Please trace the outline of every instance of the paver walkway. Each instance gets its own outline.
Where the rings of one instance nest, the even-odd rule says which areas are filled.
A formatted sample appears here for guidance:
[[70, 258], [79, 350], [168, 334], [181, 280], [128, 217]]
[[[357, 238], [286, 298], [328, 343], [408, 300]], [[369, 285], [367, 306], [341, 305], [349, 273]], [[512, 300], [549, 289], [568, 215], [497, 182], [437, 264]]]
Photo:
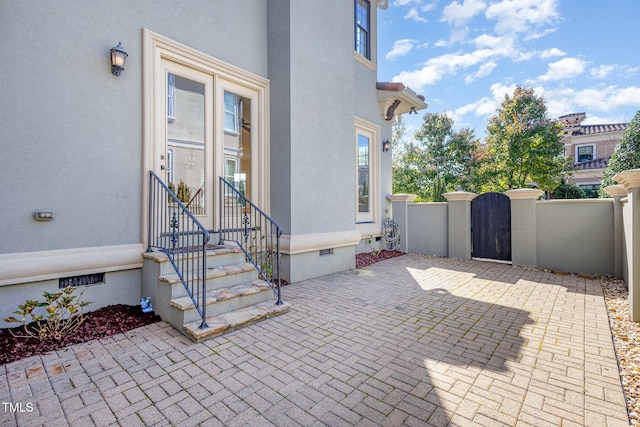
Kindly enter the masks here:
[[602, 293], [599, 282], [498, 264], [407, 255], [360, 269], [306, 281], [286, 287], [283, 294], [293, 306], [288, 313], [199, 344], [192, 343], [163, 322], [120, 335], [0, 367], [1, 426], [176, 425], [376, 426], [380, 425], [453, 426], [628, 426], [627, 416]]

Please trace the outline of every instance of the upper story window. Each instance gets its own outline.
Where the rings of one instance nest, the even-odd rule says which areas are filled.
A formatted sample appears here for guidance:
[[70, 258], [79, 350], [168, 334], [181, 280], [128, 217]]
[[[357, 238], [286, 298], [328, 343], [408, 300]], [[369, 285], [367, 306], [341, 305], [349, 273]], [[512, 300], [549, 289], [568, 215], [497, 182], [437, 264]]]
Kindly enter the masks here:
[[370, 2], [367, 0], [355, 0], [355, 51], [367, 59], [371, 59], [371, 45], [370, 22]]
[[582, 146], [576, 146], [576, 162], [578, 163], [590, 161], [595, 159], [595, 145], [584, 145]]

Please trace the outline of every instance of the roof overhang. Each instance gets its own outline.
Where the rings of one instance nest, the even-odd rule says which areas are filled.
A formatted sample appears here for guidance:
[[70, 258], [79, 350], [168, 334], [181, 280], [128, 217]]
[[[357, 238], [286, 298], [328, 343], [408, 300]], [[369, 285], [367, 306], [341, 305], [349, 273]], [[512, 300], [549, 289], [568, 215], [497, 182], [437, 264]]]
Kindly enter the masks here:
[[394, 82], [378, 82], [376, 85], [378, 102], [382, 110], [382, 116], [387, 121], [394, 121], [397, 116], [408, 113], [413, 113], [428, 108], [424, 96], [418, 95], [412, 90], [402, 83]]
[[378, 0], [377, 3], [377, 7], [382, 10], [386, 10], [388, 7], [388, 0]]

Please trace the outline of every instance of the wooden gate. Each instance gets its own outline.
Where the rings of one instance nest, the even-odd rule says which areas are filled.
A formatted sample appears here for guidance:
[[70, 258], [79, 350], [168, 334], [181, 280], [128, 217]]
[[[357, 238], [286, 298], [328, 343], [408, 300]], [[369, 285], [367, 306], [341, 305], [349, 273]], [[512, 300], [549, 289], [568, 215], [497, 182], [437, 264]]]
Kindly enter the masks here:
[[483, 194], [474, 199], [471, 204], [472, 246], [472, 257], [485, 258], [500, 260], [511, 260], [511, 207], [509, 197], [501, 193], [493, 192]]

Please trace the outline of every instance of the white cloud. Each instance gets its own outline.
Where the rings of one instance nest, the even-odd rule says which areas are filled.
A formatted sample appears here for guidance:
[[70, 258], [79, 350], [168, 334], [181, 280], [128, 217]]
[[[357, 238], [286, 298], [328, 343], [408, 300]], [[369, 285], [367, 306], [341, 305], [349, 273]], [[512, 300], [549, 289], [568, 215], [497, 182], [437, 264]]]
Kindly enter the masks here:
[[492, 70], [497, 67], [497, 63], [490, 61], [483, 64], [479, 67], [478, 71], [472, 74], [465, 76], [465, 84], [469, 84], [479, 78], [485, 77], [491, 74]]
[[404, 17], [404, 19], [413, 20], [417, 22], [428, 22], [428, 20], [420, 16], [419, 12], [417, 7], [411, 7], [407, 13]]
[[591, 68], [590, 71], [590, 75], [596, 78], [604, 79], [608, 77], [610, 73], [614, 71], [616, 67], [615, 65], [600, 65], [602, 66]]
[[401, 39], [395, 41], [393, 46], [391, 50], [385, 55], [385, 60], [393, 60], [399, 57], [407, 55], [413, 48], [416, 41], [409, 39]]
[[561, 50], [557, 48], [552, 48], [543, 51], [540, 53], [540, 57], [543, 58], [561, 57], [566, 55], [566, 53]]
[[603, 116], [591, 115], [587, 115], [586, 119], [581, 123], [586, 125], [601, 124], [610, 124], [630, 122], [630, 118], [626, 117], [623, 115]]
[[473, 17], [483, 11], [486, 7], [486, 3], [481, 0], [463, 0], [463, 3], [458, 3], [458, 1], [454, 0], [443, 9], [443, 14], [441, 20], [452, 24], [455, 26], [461, 26], [466, 24]]
[[528, 33], [532, 27], [538, 27], [555, 23], [559, 18], [559, 14], [557, 10], [557, 0], [502, 0], [492, 3], [486, 10], [485, 15], [488, 19], [495, 19], [497, 22], [494, 30], [500, 34], [509, 33]]
[[549, 64], [547, 73], [537, 78], [541, 81], [550, 81], [570, 78], [582, 74], [585, 70], [587, 63], [581, 59], [575, 58], [564, 58], [556, 62]]
[[498, 37], [486, 34], [482, 34], [474, 39], [473, 42], [478, 48], [495, 48], [499, 47], [503, 45], [504, 39], [503, 37]]
[[639, 105], [640, 93], [640, 87], [634, 86], [622, 88], [615, 86], [601, 86], [577, 90], [564, 87], [545, 91], [545, 100], [550, 117], [554, 117], [579, 111], [586, 111], [588, 116], [596, 116], [602, 113], [607, 113], [618, 110], [622, 108], [636, 107]]
[[393, 78], [393, 81], [398, 81], [402, 82], [416, 91], [421, 92], [424, 86], [436, 83], [444, 77], [455, 74], [459, 68], [467, 68], [483, 62], [494, 56], [493, 50], [483, 49], [472, 53], [460, 54], [448, 54], [433, 58], [426, 62], [423, 68], [415, 71], [404, 71]]

